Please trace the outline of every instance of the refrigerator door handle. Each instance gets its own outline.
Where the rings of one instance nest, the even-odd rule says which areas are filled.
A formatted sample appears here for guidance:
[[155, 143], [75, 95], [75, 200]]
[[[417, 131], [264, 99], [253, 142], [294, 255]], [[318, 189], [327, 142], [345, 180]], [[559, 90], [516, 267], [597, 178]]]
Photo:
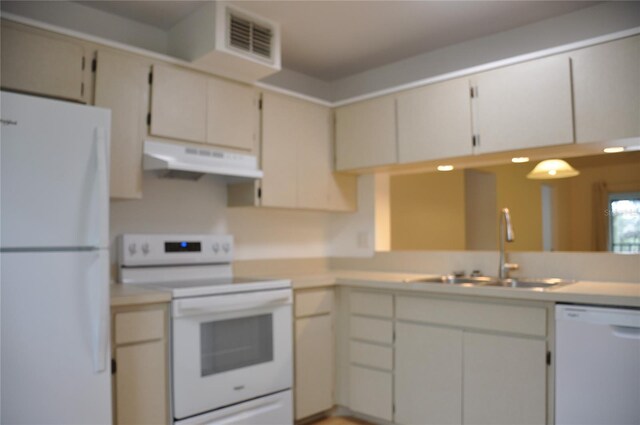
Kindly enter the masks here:
[[107, 367], [107, 358], [109, 331], [109, 302], [108, 298], [109, 286], [109, 271], [108, 256], [98, 250], [97, 258], [98, 264], [94, 267], [95, 273], [91, 278], [89, 284], [90, 288], [92, 323], [92, 353], [94, 369], [94, 373], [98, 374], [104, 372]]
[[101, 248], [108, 247], [108, 236], [107, 232], [108, 226], [109, 196], [109, 147], [107, 141], [105, 128], [96, 126], [94, 134], [94, 145], [96, 156], [96, 182], [97, 210], [96, 215], [97, 219], [96, 236], [97, 241], [90, 241], [89, 245]]

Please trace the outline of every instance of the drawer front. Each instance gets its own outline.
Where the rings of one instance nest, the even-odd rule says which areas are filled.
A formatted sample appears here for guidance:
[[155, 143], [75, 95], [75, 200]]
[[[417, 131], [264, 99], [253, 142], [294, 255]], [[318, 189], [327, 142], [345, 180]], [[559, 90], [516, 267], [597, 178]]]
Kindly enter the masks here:
[[389, 421], [392, 421], [392, 373], [382, 372], [356, 366], [350, 366], [349, 407], [354, 411]]
[[146, 311], [117, 313], [115, 317], [115, 340], [116, 344], [121, 344], [161, 339], [164, 337], [164, 310], [148, 310]]
[[393, 316], [393, 299], [392, 295], [361, 292], [353, 291], [350, 296], [350, 307], [351, 313], [367, 315], [379, 317], [392, 318]]
[[350, 338], [385, 344], [392, 344], [393, 340], [393, 325], [391, 321], [386, 320], [352, 316], [350, 319]]
[[536, 307], [482, 303], [412, 297], [397, 297], [397, 319], [403, 320], [460, 327], [465, 328], [505, 332], [536, 336], [545, 336], [547, 331], [546, 309], [542, 307]]
[[350, 341], [350, 361], [357, 364], [391, 371], [393, 368], [393, 352], [391, 347], [387, 347], [369, 344], [357, 341]]
[[306, 290], [296, 291], [295, 296], [295, 316], [297, 317], [328, 313], [332, 312], [334, 304], [334, 291], [330, 289], [321, 289], [319, 290]]

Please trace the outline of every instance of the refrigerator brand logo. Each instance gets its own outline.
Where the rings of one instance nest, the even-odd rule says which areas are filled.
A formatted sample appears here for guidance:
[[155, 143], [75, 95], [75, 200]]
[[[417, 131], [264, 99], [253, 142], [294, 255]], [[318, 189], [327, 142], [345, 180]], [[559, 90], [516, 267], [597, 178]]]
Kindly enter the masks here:
[[12, 120], [0, 119], [0, 122], [3, 126], [8, 125], [17, 125], [17, 121]]

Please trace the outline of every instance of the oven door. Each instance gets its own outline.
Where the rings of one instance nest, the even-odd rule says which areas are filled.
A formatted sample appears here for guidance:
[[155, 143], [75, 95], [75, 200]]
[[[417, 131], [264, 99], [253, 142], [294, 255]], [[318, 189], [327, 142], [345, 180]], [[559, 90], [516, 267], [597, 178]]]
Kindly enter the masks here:
[[292, 387], [292, 293], [290, 289], [286, 289], [181, 299], [174, 300], [172, 304], [173, 328], [172, 342], [173, 356], [173, 414], [176, 419], [181, 419], [286, 389]]

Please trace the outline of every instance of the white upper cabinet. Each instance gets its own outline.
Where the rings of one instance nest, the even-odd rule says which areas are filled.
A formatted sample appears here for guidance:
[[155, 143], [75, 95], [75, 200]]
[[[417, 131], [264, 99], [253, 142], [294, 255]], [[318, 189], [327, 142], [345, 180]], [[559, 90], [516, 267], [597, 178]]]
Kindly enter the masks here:
[[474, 153], [485, 153], [574, 143], [570, 60], [565, 56], [554, 56], [509, 66], [471, 76], [475, 91], [475, 113], [474, 118], [475, 132], [479, 138]]
[[333, 120], [331, 108], [295, 98], [265, 91], [262, 97], [261, 163], [264, 174], [258, 193], [253, 184], [238, 184], [229, 186], [229, 206], [256, 205], [266, 207], [324, 210], [329, 211], [354, 211], [356, 207], [357, 177], [333, 172]]
[[150, 131], [151, 135], [195, 142], [206, 142], [207, 124], [207, 108], [208, 78], [201, 74], [163, 65], [153, 65], [153, 77], [151, 107], [151, 122]]
[[339, 171], [393, 164], [397, 162], [397, 156], [395, 106], [395, 98], [390, 95], [340, 107], [335, 110], [336, 128], [336, 169]]
[[150, 70], [150, 64], [138, 57], [121, 54], [108, 50], [98, 50], [96, 60], [95, 94], [94, 105], [111, 109], [111, 152], [110, 193], [112, 198], [129, 199], [142, 197], [142, 160], [143, 144], [146, 134], [146, 116], [148, 112], [148, 104], [149, 90], [148, 77]]
[[398, 138], [399, 163], [407, 163], [468, 155], [472, 155], [472, 140], [470, 94], [470, 86], [468, 78], [457, 79], [429, 85], [399, 95], [397, 100]]
[[249, 86], [235, 83], [221, 79], [208, 78], [208, 86], [207, 135], [206, 140], [208, 144], [248, 151], [255, 151], [258, 142], [259, 120], [258, 98], [260, 94]]
[[572, 63], [575, 107], [576, 139], [578, 143], [608, 140], [640, 136], [640, 36], [635, 36], [575, 51], [569, 53]]
[[2, 54], [0, 78], [1, 88], [6, 89], [77, 101], [86, 103], [88, 90], [84, 86], [84, 78], [87, 59], [82, 45], [59, 37], [44, 35], [37, 31], [14, 26], [3, 21], [1, 33], [1, 50]]

